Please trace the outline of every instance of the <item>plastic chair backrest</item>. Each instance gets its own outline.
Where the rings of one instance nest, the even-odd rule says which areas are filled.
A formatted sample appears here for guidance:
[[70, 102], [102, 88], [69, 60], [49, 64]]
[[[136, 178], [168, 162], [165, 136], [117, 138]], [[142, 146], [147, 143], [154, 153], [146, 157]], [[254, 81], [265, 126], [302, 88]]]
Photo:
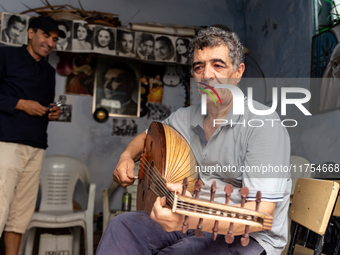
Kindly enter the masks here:
[[299, 178], [296, 183], [296, 186], [291, 205], [289, 212], [290, 219], [320, 235], [324, 235], [327, 226], [335, 204], [336, 199], [338, 195], [339, 187], [339, 183], [335, 181], [329, 181], [313, 179]]
[[41, 195], [42, 197], [39, 212], [50, 211], [60, 211], [73, 212], [73, 195], [78, 179], [81, 180], [87, 192], [89, 188], [89, 171], [86, 164], [74, 158], [66, 156], [47, 156], [44, 160], [40, 177], [41, 191]]
[[290, 159], [291, 169], [290, 174], [291, 172], [292, 186], [291, 194], [295, 193], [294, 192], [295, 187], [297, 179], [300, 178], [310, 178], [311, 176], [311, 172], [309, 168], [307, 170], [307, 167], [309, 167], [309, 163], [310, 164], [308, 160], [302, 157], [298, 156], [291, 156]]

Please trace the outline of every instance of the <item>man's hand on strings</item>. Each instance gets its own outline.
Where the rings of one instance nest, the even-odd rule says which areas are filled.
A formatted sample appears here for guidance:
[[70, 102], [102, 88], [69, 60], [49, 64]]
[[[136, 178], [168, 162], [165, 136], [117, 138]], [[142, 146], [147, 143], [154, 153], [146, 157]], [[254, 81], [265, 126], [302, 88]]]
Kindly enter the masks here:
[[[162, 198], [158, 197], [155, 202], [150, 215], [151, 219], [152, 219], [160, 224], [164, 230], [169, 232], [174, 231], [178, 231], [182, 229], [182, 225], [184, 220], [184, 216], [182, 215], [173, 213], [168, 207], [164, 207], [166, 206], [166, 198], [164, 197]], [[166, 188], [173, 193], [177, 193], [175, 194], [180, 195], [182, 194], [182, 185], [177, 183], [166, 183]], [[186, 196], [192, 196], [190, 192], [186, 190]]]
[[114, 171], [113, 176], [114, 181], [118, 183], [120, 186], [125, 187], [133, 184], [135, 180], [135, 174], [134, 172], [135, 164], [132, 158], [128, 156], [125, 156], [122, 154]]
[[151, 219], [155, 221], [160, 224], [163, 229], [168, 232], [177, 231], [181, 230], [184, 219], [184, 216], [179, 214], [173, 213], [168, 207], [164, 207], [166, 206], [166, 199], [167, 198], [163, 197], [162, 198], [158, 197], [155, 202], [150, 215]]

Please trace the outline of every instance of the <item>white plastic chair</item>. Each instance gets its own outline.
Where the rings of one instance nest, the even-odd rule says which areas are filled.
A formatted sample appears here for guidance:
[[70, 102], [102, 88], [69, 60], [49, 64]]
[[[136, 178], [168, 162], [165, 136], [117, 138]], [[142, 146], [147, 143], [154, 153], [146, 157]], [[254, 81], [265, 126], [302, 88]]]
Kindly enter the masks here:
[[291, 168], [290, 172], [291, 174], [292, 184], [291, 195], [295, 194], [294, 193], [295, 186], [298, 178], [311, 178], [310, 163], [308, 160], [302, 157], [298, 156], [291, 156], [290, 159]]
[[[84, 228], [85, 244], [85, 254], [89, 255], [93, 255], [93, 220], [95, 192], [95, 184], [89, 184], [90, 177], [88, 167], [82, 162], [69, 156], [47, 156], [44, 161], [40, 178], [41, 188], [41, 200], [39, 212], [35, 212], [24, 236], [22, 246], [25, 245], [25, 255], [32, 255], [36, 227], [47, 228], [73, 228], [73, 254], [78, 255], [80, 244], [80, 227]], [[88, 194], [87, 208], [85, 211], [73, 212], [73, 195], [78, 179], [81, 180]]]

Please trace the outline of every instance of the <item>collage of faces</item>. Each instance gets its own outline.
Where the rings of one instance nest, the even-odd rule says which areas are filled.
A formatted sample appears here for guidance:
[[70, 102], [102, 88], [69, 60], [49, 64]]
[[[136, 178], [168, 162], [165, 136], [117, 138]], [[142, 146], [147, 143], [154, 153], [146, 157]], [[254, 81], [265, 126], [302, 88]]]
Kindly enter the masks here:
[[[68, 20], [58, 20], [60, 30], [65, 31], [66, 37], [59, 37], [55, 50], [60, 51], [83, 52], [90, 52], [131, 58], [135, 58], [143, 60], [163, 62], [169, 62], [183, 64], [189, 64], [189, 47], [190, 39], [172, 36], [146, 33], [114, 28], [105, 26], [88, 24], [84, 21], [76, 20], [72, 21]], [[13, 14], [3, 12], [2, 19], [0, 43], [16, 46], [20, 46], [27, 43], [27, 29], [30, 16]]]

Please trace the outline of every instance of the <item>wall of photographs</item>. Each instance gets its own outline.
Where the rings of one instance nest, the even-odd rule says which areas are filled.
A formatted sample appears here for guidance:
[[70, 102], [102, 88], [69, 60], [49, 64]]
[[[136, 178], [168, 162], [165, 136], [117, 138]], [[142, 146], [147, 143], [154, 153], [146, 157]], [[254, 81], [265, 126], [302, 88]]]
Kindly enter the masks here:
[[[191, 38], [186, 38], [180, 37], [139, 32], [99, 25], [86, 24], [88, 22], [81, 20], [58, 20], [58, 28], [66, 33], [66, 38], [59, 38], [55, 50], [61, 51], [95, 53], [152, 61], [185, 64], [189, 64], [188, 49]], [[0, 43], [15, 46], [20, 46], [27, 43], [27, 31], [29, 20], [33, 16], [15, 14], [11, 13], [3, 12], [2, 15]]]

